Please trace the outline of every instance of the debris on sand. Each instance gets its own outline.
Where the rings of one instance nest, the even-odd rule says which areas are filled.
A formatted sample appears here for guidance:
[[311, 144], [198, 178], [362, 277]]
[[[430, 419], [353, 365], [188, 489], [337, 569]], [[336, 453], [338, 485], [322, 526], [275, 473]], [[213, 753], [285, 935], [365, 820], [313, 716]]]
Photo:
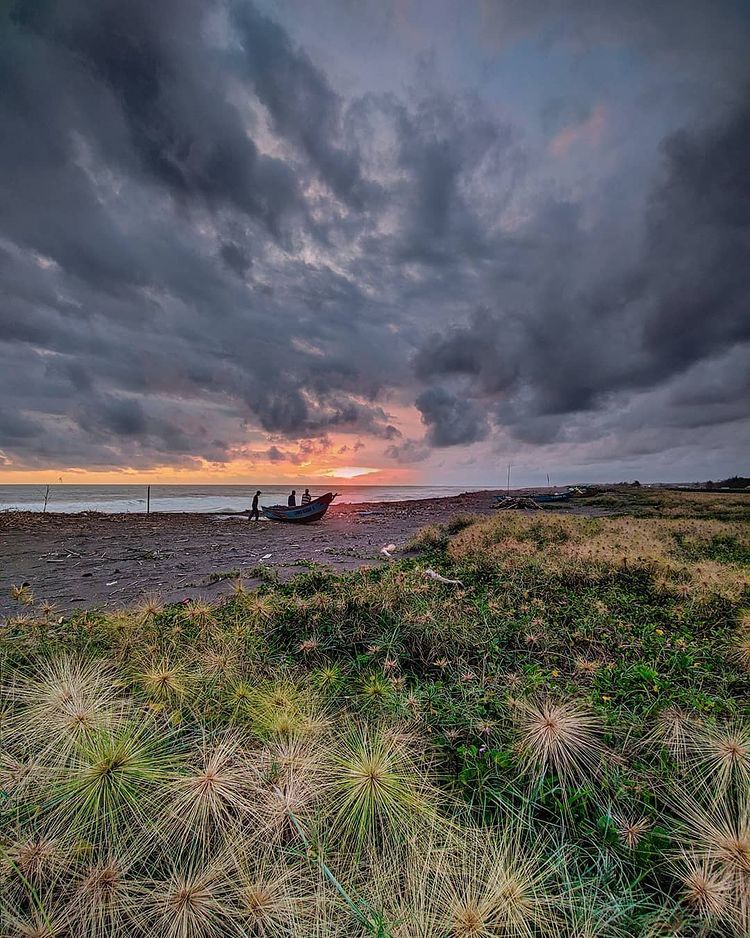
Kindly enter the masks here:
[[393, 553], [396, 549], [396, 545], [392, 543], [381, 548], [380, 553], [384, 555], [389, 559], [393, 559]]
[[432, 569], [430, 568], [424, 571], [424, 576], [425, 576], [444, 584], [460, 586], [460, 587], [464, 588], [464, 584], [461, 580], [448, 578], [442, 576]]
[[542, 510], [541, 506], [532, 498], [526, 497], [506, 497], [495, 507], [500, 510], [512, 510], [516, 509], [527, 510]]

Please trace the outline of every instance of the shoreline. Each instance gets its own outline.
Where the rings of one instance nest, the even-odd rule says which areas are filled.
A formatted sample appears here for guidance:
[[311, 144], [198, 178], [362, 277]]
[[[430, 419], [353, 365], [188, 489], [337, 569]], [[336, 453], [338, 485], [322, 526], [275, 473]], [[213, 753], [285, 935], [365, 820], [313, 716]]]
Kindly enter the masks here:
[[382, 547], [393, 542], [400, 548], [422, 527], [443, 522], [459, 513], [491, 515], [500, 488], [430, 499], [333, 504], [322, 521], [304, 525], [246, 521], [245, 517], [203, 512], [164, 512], [111, 514], [91, 511], [72, 513], [9, 511], [0, 513], [0, 618], [22, 614], [25, 608], [10, 597], [11, 586], [27, 583], [37, 601], [50, 601], [60, 614], [79, 608], [114, 608], [132, 605], [148, 593], [157, 593], [165, 603], [201, 597], [213, 602], [229, 593], [238, 574], [250, 589], [262, 581], [251, 573], [260, 566], [273, 566], [283, 580], [304, 570], [306, 564], [325, 564], [340, 572], [383, 563]]
[[[0, 486], [0, 514], [15, 513], [81, 514], [92, 512], [107, 514], [144, 514], [150, 497], [151, 513], [213, 514], [223, 511], [239, 511], [248, 507], [257, 485], [212, 485], [203, 487], [191, 485], [153, 485], [149, 486], [121, 485], [77, 486], [72, 484], [52, 487], [45, 512], [43, 490], [41, 495], [38, 486], [18, 485], [25, 490], [23, 498], [13, 498], [12, 486]], [[331, 484], [327, 486], [315, 485], [309, 487], [314, 498], [331, 491], [337, 492], [337, 505], [410, 501], [453, 497], [470, 493], [495, 491], [497, 487], [473, 487], [416, 485], [412, 486], [340, 486]], [[285, 504], [292, 485], [270, 485], [262, 488], [261, 505]], [[304, 485], [298, 485], [297, 490], [301, 493]]]
[[[238, 576], [249, 590], [262, 583], [260, 567], [270, 568], [284, 582], [318, 563], [338, 573], [386, 563], [380, 549], [394, 543], [400, 551], [420, 528], [449, 521], [455, 514], [493, 515], [496, 505], [495, 495], [506, 495], [504, 487], [431, 498], [333, 504], [321, 521], [305, 524], [287, 524], [268, 521], [252, 522], [244, 514], [226, 515], [215, 512], [165, 512], [139, 513], [0, 511], [0, 621], [32, 611], [11, 597], [11, 587], [27, 584], [37, 603], [50, 602], [58, 616], [76, 609], [109, 609], [133, 606], [147, 594], [156, 594], [165, 603], [201, 598], [213, 603], [230, 593]], [[544, 504], [545, 511], [569, 515], [602, 516], [617, 513], [635, 497], [639, 501], [650, 498], [647, 487], [607, 486], [578, 503]], [[715, 491], [682, 489], [682, 495], [746, 499], [747, 491], [738, 496]], [[542, 489], [510, 489], [510, 495], [529, 495]], [[662, 488], [663, 496], [679, 494]]]

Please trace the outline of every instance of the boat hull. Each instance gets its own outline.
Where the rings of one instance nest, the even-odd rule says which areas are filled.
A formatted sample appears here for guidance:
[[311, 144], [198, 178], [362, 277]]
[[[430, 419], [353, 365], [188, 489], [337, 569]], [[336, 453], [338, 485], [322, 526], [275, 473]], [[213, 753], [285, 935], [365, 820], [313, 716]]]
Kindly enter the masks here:
[[264, 516], [270, 520], [293, 523], [310, 523], [321, 519], [325, 514], [332, 501], [336, 497], [334, 493], [328, 493], [311, 501], [306, 505], [292, 507], [277, 505], [262, 508]]
[[[548, 493], [525, 496], [540, 504], [566, 502], [572, 497], [571, 493]], [[504, 501], [509, 496], [503, 495], [496, 495], [495, 497], [498, 502]]]

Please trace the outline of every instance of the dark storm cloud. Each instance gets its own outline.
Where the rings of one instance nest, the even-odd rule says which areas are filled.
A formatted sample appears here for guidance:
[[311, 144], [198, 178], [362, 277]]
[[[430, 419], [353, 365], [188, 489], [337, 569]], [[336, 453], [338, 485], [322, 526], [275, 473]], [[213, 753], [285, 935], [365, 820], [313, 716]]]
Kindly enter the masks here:
[[[2, 84], [7, 94], [15, 96], [15, 106], [8, 116], [31, 163], [21, 175], [28, 184], [27, 198], [33, 199], [33, 184], [40, 179], [50, 187], [38, 195], [54, 196], [77, 217], [92, 227], [80, 237], [46, 237], [37, 247], [88, 280], [142, 283], [148, 278], [147, 266], [138, 263], [117, 226], [100, 210], [76, 144], [93, 146], [104, 160], [124, 172], [139, 171], [183, 201], [201, 200], [214, 209], [229, 204], [279, 233], [285, 213], [303, 209], [295, 175], [288, 163], [261, 154], [243, 126], [243, 117], [227, 96], [227, 73], [200, 33], [207, 13], [217, 5], [171, 0], [156, 4], [140, 0], [125, 5], [107, 0], [94, 4], [74, 1], [63, 6], [50, 3], [16, 4], [4, 39], [6, 57]], [[42, 237], [36, 225], [26, 235]], [[97, 236], [107, 240], [99, 247]], [[64, 219], [57, 216], [56, 230]]]
[[363, 207], [366, 191], [375, 189], [363, 180], [357, 152], [345, 145], [346, 136], [343, 132], [341, 100], [331, 87], [323, 74], [302, 51], [294, 48], [286, 32], [276, 23], [259, 13], [252, 4], [235, 3], [232, 9], [232, 17], [243, 51], [241, 66], [250, 80], [258, 98], [267, 109], [274, 129], [280, 136], [295, 143], [304, 153], [336, 196], [358, 208]]
[[[261, 428], [294, 436], [332, 427], [370, 432], [391, 440], [398, 433], [381, 407], [368, 401], [379, 393], [384, 360], [371, 338], [375, 325], [364, 320], [340, 327], [364, 301], [356, 283], [321, 264], [316, 269], [285, 254], [291, 239], [319, 237], [299, 185], [319, 179], [344, 200], [360, 207], [368, 189], [362, 180], [355, 148], [341, 146], [341, 103], [322, 74], [276, 25], [248, 5], [168, 3], [17, 4], [6, 12], [0, 60], [1, 116], [5, 144], [1, 154], [3, 224], [0, 257], [4, 272], [3, 341], [28, 343], [51, 352], [47, 358], [29, 352], [42, 391], [31, 392], [2, 372], [0, 391], [13, 395], [21, 408], [67, 420], [66, 430], [89, 461], [121, 462], [131, 457], [136, 439], [158, 460], [179, 451], [210, 459], [227, 457], [227, 449], [202, 432], [201, 411], [219, 405], [223, 431], [237, 439], [244, 415], [254, 414]], [[257, 108], [267, 107], [277, 137], [292, 148], [283, 158], [261, 153], [253, 138], [260, 117], [241, 108], [254, 88]], [[40, 428], [16, 451], [23, 462], [34, 462], [36, 449], [52, 452], [57, 438], [54, 428]], [[227, 14], [236, 31], [230, 49], [211, 43], [209, 17]], [[327, 349], [324, 361], [294, 350], [287, 340], [301, 328]], [[254, 257], [262, 259], [271, 251], [283, 258], [246, 289]], [[353, 358], [350, 343], [370, 349]]]
[[406, 464], [412, 464], [424, 461], [431, 454], [431, 449], [429, 445], [423, 441], [411, 439], [407, 439], [402, 443], [393, 445], [386, 448], [385, 455], [399, 463]]
[[[723, 350], [750, 341], [750, 268], [747, 251], [750, 223], [750, 104], [744, 102], [720, 124], [698, 132], [679, 132], [663, 141], [663, 169], [651, 195], [643, 251], [631, 268], [607, 267], [582, 288], [574, 288], [575, 266], [569, 275], [560, 275], [551, 265], [531, 307], [521, 316], [478, 311], [465, 323], [429, 337], [413, 359], [416, 375], [425, 382], [463, 376], [467, 395], [492, 402], [495, 422], [508, 425], [525, 442], [542, 443], [559, 438], [565, 415], [601, 407], [609, 394], [652, 388]], [[593, 256], [598, 249], [591, 235], [582, 230], [575, 211], [558, 215], [560, 250]]]
[[428, 428], [427, 439], [433, 446], [451, 446], [470, 443], [486, 438], [489, 428], [485, 417], [474, 403], [460, 398], [443, 388], [438, 387], [425, 390], [417, 397], [416, 405], [422, 415], [422, 421]]
[[239, 277], [244, 277], [251, 265], [252, 259], [243, 250], [241, 246], [233, 242], [228, 241], [222, 243], [220, 249], [220, 254], [227, 267], [236, 273]]
[[276, 445], [270, 447], [264, 454], [266, 459], [272, 463], [282, 463], [286, 462], [297, 463], [300, 461], [298, 456], [295, 454], [280, 450]]
[[42, 428], [36, 422], [13, 411], [4, 408], [0, 408], [0, 438], [6, 442], [15, 443], [34, 436], [38, 434]]
[[[248, 0], [72, 1], [6, 4], [0, 35], [0, 454], [17, 465], [145, 466], [247, 458], [297, 463], [335, 432], [385, 441], [387, 458], [406, 464], [424, 460], [433, 448], [478, 443], [506, 430], [532, 445], [568, 439], [586, 443], [612, 432], [611, 419], [633, 431], [640, 418], [682, 434], [691, 420], [717, 424], [742, 419], [743, 384], [732, 379], [750, 336], [748, 269], [750, 123], [739, 47], [743, 18], [735, 4], [727, 2], [728, 25], [705, 16], [706, 4], [688, 3], [713, 49], [725, 34], [731, 66], [720, 73], [709, 54], [699, 55], [698, 30], [681, 25], [673, 37], [661, 11], [630, 13], [574, 0], [568, 4], [581, 43], [610, 42], [613, 35], [653, 61], [683, 55], [717, 95], [714, 110], [696, 112], [679, 133], [671, 127], [647, 172], [628, 163], [589, 188], [573, 185], [551, 155], [504, 108], [505, 90], [483, 95], [434, 81], [397, 93], [376, 88], [357, 99], [333, 84], [325, 59], [300, 45], [285, 25]], [[564, 20], [546, 4], [498, 4], [487, 20], [487, 41], [500, 21], [509, 35], [534, 32], [546, 41], [565, 34]], [[547, 136], [589, 119], [596, 105], [554, 88], [540, 110], [539, 125]], [[388, 404], [415, 405], [425, 427], [425, 440], [405, 438]], [[652, 395], [648, 411], [623, 402], [627, 395]], [[618, 163], [611, 140], [601, 164]]]
[[750, 230], [750, 83], [744, 100], [726, 122], [699, 135], [684, 130], [664, 142], [668, 174], [652, 200], [646, 266], [655, 283], [655, 311], [643, 328], [646, 350], [676, 369], [734, 342], [750, 340], [748, 238]]
[[486, 309], [482, 308], [473, 314], [466, 326], [454, 325], [443, 333], [431, 335], [415, 355], [414, 364], [417, 377], [425, 381], [444, 376], [467, 376], [477, 381], [479, 390], [486, 393], [502, 392], [511, 387], [518, 375], [520, 363], [514, 363], [514, 350], [508, 346], [510, 342], [515, 342], [513, 323], [504, 323]]
[[436, 263], [452, 262], [458, 258], [485, 253], [487, 242], [484, 222], [465, 190], [486, 157], [506, 153], [511, 141], [510, 128], [485, 115], [479, 101], [471, 99], [461, 102], [440, 96], [423, 100], [413, 114], [403, 107], [396, 108], [396, 124], [399, 140], [399, 166], [409, 174], [411, 182], [406, 203], [408, 211], [401, 252], [404, 259]]

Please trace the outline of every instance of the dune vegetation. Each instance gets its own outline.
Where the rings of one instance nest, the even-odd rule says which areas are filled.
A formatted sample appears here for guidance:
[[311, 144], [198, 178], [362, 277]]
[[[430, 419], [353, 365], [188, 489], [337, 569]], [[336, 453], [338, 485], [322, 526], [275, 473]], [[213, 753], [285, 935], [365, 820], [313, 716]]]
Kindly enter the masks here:
[[[151, 595], [136, 609], [62, 616], [24, 587], [15, 592], [19, 612], [0, 629], [0, 935], [78, 938], [118, 936], [375, 936], [397, 938], [469, 938], [473, 936], [743, 936], [750, 925], [750, 497], [689, 495], [634, 493], [619, 516], [590, 518], [547, 512], [503, 512], [489, 520], [460, 517], [422, 532], [396, 561], [338, 577], [318, 567], [282, 585], [268, 568], [265, 584], [250, 592], [238, 578], [233, 596], [217, 605], [197, 601], [165, 607]], [[461, 584], [445, 584], [424, 574], [428, 568]]]

